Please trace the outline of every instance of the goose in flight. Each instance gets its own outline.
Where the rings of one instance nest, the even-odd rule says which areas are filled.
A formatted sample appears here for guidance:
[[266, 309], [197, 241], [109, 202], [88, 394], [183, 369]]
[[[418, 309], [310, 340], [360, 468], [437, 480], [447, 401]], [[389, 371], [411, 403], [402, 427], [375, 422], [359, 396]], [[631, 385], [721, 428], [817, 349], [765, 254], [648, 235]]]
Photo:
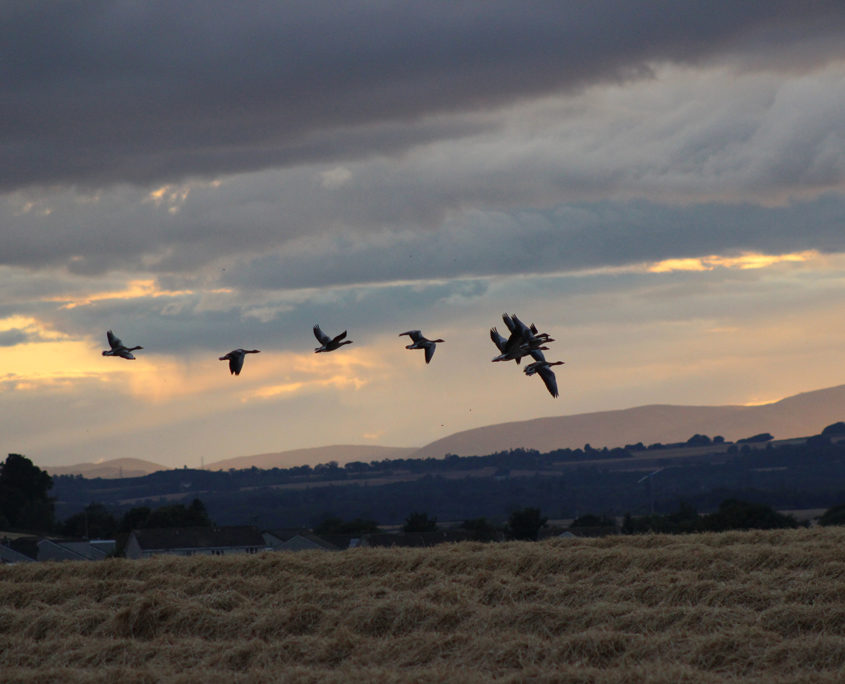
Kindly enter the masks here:
[[410, 350], [415, 349], [425, 349], [425, 360], [426, 364], [430, 363], [436, 348], [436, 343], [443, 343], [443, 339], [430, 340], [424, 337], [420, 330], [411, 330], [399, 334], [400, 337], [406, 335], [410, 337], [413, 343], [405, 346], [405, 348]]
[[547, 350], [549, 348], [541, 345], [542, 343], [535, 341], [533, 347], [525, 341], [522, 333], [518, 330], [512, 332], [510, 336], [506, 339], [494, 327], [490, 329], [490, 335], [491, 339], [499, 350], [500, 354], [492, 359], [493, 362], [506, 361], [514, 360], [518, 365], [523, 357], [530, 354], [535, 351]]
[[539, 333], [535, 325], [526, 326], [515, 314], [511, 314], [503, 313], [502, 318], [512, 335], [518, 333], [522, 338], [524, 343], [530, 348], [538, 349], [542, 344], [556, 341], [547, 333]]
[[134, 360], [135, 358], [131, 351], [144, 349], [140, 346], [136, 346], [129, 348], [124, 345], [120, 338], [115, 335], [112, 330], [107, 330], [107, 339], [111, 349], [102, 351], [102, 356], [118, 356], [130, 360]]
[[344, 339], [348, 332], [345, 330], [334, 338], [331, 338], [322, 331], [318, 324], [314, 324], [313, 331], [316, 339], [320, 342], [321, 346], [314, 349], [315, 353], [333, 351], [346, 344], [351, 344], [353, 341]]
[[260, 350], [247, 350], [239, 348], [229, 352], [223, 356], [219, 357], [219, 360], [228, 360], [230, 373], [234, 375], [239, 375], [243, 367], [246, 354], [260, 353]]
[[540, 376], [549, 392], [554, 398], [558, 397], [558, 389], [555, 375], [550, 366], [561, 365], [565, 364], [562, 361], [550, 362], [544, 360], [540, 361], [538, 360], [525, 367], [524, 372], [528, 377], [535, 374]]

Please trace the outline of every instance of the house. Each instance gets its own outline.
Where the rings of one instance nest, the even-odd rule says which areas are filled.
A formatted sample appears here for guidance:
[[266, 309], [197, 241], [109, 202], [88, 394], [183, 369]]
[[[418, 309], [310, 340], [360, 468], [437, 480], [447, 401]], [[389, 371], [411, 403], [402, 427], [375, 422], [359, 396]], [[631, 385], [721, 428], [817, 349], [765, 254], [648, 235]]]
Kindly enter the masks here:
[[257, 528], [250, 526], [233, 526], [231, 527], [194, 527], [138, 529], [131, 532], [125, 547], [125, 557], [130, 558], [146, 558], [160, 554], [187, 556], [196, 555], [226, 555], [236, 553], [256, 553], [270, 548]]
[[62, 560], [103, 560], [113, 553], [115, 548], [115, 540], [70, 540], [41, 538], [37, 543], [37, 561]]
[[34, 559], [24, 554], [19, 552], [3, 543], [0, 543], [0, 565], [7, 564], [31, 562], [35, 562]]
[[[30, 534], [6, 531], [2, 531], [0, 541], [0, 563], [22, 562], [35, 561], [37, 558], [37, 544], [39, 537]], [[22, 560], [21, 556], [26, 559]]]
[[270, 548], [275, 551], [287, 550], [291, 551], [310, 550], [320, 550], [337, 551], [349, 547], [351, 538], [347, 535], [333, 535], [329, 536], [317, 535], [307, 530], [299, 529], [277, 529], [261, 533], [265, 541]]

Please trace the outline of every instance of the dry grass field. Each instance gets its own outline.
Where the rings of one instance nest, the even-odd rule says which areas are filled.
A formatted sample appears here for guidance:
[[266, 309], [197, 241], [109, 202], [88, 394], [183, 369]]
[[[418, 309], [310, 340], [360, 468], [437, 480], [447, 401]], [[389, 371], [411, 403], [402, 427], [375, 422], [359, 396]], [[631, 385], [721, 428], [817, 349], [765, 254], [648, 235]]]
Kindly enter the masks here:
[[343, 552], [267, 553], [256, 556], [171, 558], [3, 566], [0, 570], [0, 678], [5, 682], [491, 682], [845, 682], [845, 529], [818, 528], [787, 531], [555, 540], [539, 543], [461, 544], [429, 549], [360, 549]]

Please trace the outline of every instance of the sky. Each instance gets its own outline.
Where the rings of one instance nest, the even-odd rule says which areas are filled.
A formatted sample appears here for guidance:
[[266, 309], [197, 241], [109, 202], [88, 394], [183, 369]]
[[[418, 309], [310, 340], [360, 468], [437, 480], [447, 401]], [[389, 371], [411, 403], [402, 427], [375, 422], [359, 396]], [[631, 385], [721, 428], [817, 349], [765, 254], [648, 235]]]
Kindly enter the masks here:
[[[333, 444], [420, 446], [457, 431], [500, 422], [662, 403], [699, 405], [763, 403], [845, 381], [845, 5], [833, 0], [736, 3], [700, 0], [410, 3], [101, 1], [81, 3], [23, 0], [0, 4], [0, 416], [0, 453], [22, 453], [43, 467], [132, 456], [177, 468], [238, 456]], [[545, 356], [557, 361], [559, 399], [513, 364], [494, 363], [489, 330], [511, 312], [555, 338]], [[429, 367], [398, 333], [412, 329], [443, 339]], [[329, 354], [315, 354], [314, 323], [333, 335], [345, 329], [353, 343]], [[140, 350], [135, 361], [101, 356], [107, 328]], [[237, 347], [260, 349], [235, 377], [217, 357]]]

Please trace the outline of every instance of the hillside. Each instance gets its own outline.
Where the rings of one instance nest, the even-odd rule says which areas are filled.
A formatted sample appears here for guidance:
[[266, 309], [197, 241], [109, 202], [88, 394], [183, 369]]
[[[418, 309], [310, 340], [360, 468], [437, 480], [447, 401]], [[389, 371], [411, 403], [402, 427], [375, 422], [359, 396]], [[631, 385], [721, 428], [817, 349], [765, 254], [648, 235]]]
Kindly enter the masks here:
[[81, 475], [86, 478], [103, 478], [140, 477], [155, 472], [168, 469], [164, 466], [146, 460], [127, 458], [120, 458], [96, 463], [83, 463], [65, 466], [42, 466], [50, 475]]
[[[205, 464], [205, 470], [286, 468], [335, 462], [342, 466], [353, 461], [366, 462], [405, 458], [440, 458], [449, 453], [463, 456], [488, 454], [511, 449], [535, 449], [543, 452], [563, 448], [579, 448], [588, 443], [596, 447], [611, 447], [642, 442], [646, 444], [684, 441], [694, 434], [719, 435], [730, 441], [767, 431], [779, 439], [818, 434], [826, 425], [845, 419], [845, 385], [795, 395], [769, 404], [754, 406], [705, 406], [651, 405], [632, 408], [495, 424], [455, 433], [419, 448], [370, 445], [336, 445], [297, 449], [231, 458]], [[143, 475], [167, 468], [158, 464], [134, 459], [117, 459], [110, 461], [63, 466], [41, 466], [52, 474], [81, 474], [85, 477], [117, 478]]]
[[617, 410], [503, 423], [460, 432], [432, 442], [413, 453], [412, 458], [442, 457], [446, 454], [477, 455], [518, 448], [534, 449], [545, 451], [561, 448], [578, 448], [587, 443], [597, 446], [621, 446], [642, 441], [646, 444], [658, 442], [668, 443], [685, 440], [694, 434], [720, 435], [731, 441], [763, 432], [771, 432], [777, 439], [818, 434], [825, 426], [845, 418], [845, 385], [835, 387], [795, 395], [773, 403], [755, 406], [695, 406], [653, 405]]
[[253, 555], [28, 564], [0, 567], [0, 668], [7, 682], [364, 682], [492, 682], [556, 681], [579, 682], [740, 682], [774, 684], [801, 681], [833, 684], [845, 677], [845, 612], [841, 600], [845, 587], [841, 549], [845, 543], [845, 528], [668, 536], [650, 535], [492, 544], [460, 543], [425, 549], [357, 549], [341, 552], [269, 552]]
[[319, 447], [298, 449], [248, 456], [237, 457], [206, 464], [206, 470], [227, 470], [231, 468], [239, 469], [255, 467], [262, 469], [295, 467], [305, 464], [313, 465], [335, 461], [340, 465], [355, 461], [369, 462], [375, 460], [406, 458], [416, 451], [417, 448], [376, 446], [372, 445], [333, 445]]

